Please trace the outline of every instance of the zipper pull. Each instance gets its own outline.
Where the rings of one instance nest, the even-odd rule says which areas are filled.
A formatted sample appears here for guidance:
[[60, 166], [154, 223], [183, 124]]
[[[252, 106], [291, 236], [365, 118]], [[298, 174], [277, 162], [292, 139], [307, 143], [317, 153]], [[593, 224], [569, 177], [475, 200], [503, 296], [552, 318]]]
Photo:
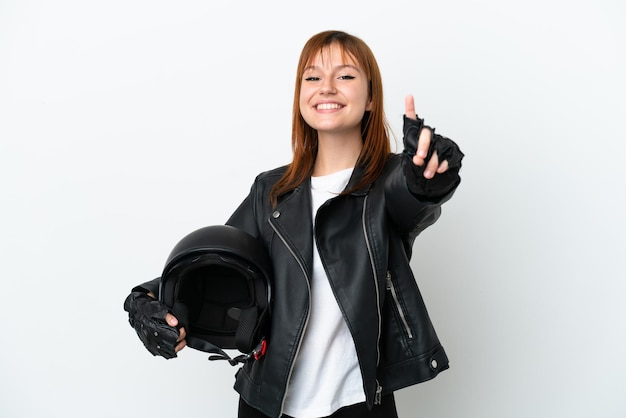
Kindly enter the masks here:
[[377, 386], [374, 400], [374, 404], [377, 405], [381, 405], [382, 401], [382, 386], [378, 385]]
[[388, 270], [386, 273], [386, 286], [387, 290], [391, 290], [392, 287], [391, 274]]

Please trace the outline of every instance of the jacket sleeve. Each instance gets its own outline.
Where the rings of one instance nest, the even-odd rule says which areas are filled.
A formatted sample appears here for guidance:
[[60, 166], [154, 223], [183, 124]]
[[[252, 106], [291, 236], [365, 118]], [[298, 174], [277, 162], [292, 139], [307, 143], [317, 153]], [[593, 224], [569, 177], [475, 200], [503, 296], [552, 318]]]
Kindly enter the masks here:
[[[434, 129], [425, 127], [421, 119], [414, 120], [405, 117], [404, 132], [404, 151], [393, 158], [394, 162], [390, 165], [385, 184], [385, 196], [387, 211], [398, 230], [412, 241], [422, 231], [437, 221], [441, 213], [441, 205], [451, 198], [460, 183], [461, 179], [459, 174], [463, 155], [458, 146], [450, 139], [434, 133]], [[427, 161], [435, 150], [441, 156], [449, 161], [449, 168], [445, 173], [437, 174], [431, 179], [426, 179], [423, 175], [424, 167], [417, 166], [412, 162], [412, 158], [416, 151], [419, 134], [423, 128], [432, 129], [433, 135]]]
[[237, 228], [246, 232], [256, 238], [260, 235], [257, 223], [257, 218], [255, 215], [257, 209], [256, 204], [257, 201], [256, 196], [258, 180], [257, 178], [252, 186], [248, 195], [242, 202], [226, 222], [226, 224]]

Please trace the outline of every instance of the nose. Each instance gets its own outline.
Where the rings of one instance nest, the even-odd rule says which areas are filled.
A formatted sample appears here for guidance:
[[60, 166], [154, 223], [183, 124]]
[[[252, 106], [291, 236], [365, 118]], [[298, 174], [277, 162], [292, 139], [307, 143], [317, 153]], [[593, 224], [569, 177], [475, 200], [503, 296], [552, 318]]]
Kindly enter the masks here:
[[331, 77], [329, 77], [324, 79], [322, 84], [320, 88], [320, 94], [332, 94], [336, 92], [336, 91], [334, 83], [334, 79]]

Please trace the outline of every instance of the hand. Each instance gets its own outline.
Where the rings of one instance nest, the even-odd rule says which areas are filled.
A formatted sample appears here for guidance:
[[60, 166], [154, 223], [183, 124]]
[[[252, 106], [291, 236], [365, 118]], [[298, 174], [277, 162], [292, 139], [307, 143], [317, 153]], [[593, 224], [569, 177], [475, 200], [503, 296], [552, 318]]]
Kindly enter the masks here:
[[134, 328], [139, 338], [150, 353], [156, 356], [160, 356], [169, 359], [177, 357], [177, 352], [185, 346], [184, 338], [185, 334], [184, 329], [177, 329], [178, 321], [169, 311], [169, 308], [161, 302], [155, 299], [154, 295], [141, 292], [142, 291], [136, 291], [130, 293], [124, 302], [124, 310], [128, 312], [130, 325]]
[[[414, 164], [421, 167], [426, 164], [423, 174], [426, 179], [432, 179], [436, 173], [442, 174], [448, 170], [448, 161], [445, 160], [440, 163], [438, 157], [436, 149], [432, 154], [430, 160], [426, 163], [425, 159], [427, 157], [433, 132], [432, 130], [427, 128], [420, 131], [416, 152], [412, 160]], [[405, 116], [410, 119], [417, 120], [417, 115], [415, 111], [414, 100], [413, 95], [407, 95], [405, 99]]]
[[[175, 352], [177, 353], [183, 349], [186, 345], [186, 332], [184, 326], [179, 329], [179, 336], [176, 340], [177, 344], [175, 348]], [[177, 327], [178, 321], [176, 317], [169, 312], [166, 316], [166, 321], [169, 325], [173, 327]]]
[[[186, 332], [184, 326], [179, 329], [179, 336], [176, 341], [178, 343], [175, 348], [175, 353], [177, 353], [181, 350], [186, 346]], [[179, 322], [177, 318], [171, 313], [166, 313], [165, 320], [169, 326], [177, 328]], [[156, 296], [151, 292], [147, 293], [151, 298], [156, 300]]]

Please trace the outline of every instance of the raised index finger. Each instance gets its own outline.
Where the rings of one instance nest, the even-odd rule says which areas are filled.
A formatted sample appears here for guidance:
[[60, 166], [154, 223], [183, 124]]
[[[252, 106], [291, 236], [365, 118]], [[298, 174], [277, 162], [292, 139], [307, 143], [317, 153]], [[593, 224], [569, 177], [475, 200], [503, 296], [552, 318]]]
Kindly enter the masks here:
[[415, 111], [414, 100], [413, 96], [409, 94], [405, 98], [405, 116], [411, 119], [417, 120], [417, 116]]

